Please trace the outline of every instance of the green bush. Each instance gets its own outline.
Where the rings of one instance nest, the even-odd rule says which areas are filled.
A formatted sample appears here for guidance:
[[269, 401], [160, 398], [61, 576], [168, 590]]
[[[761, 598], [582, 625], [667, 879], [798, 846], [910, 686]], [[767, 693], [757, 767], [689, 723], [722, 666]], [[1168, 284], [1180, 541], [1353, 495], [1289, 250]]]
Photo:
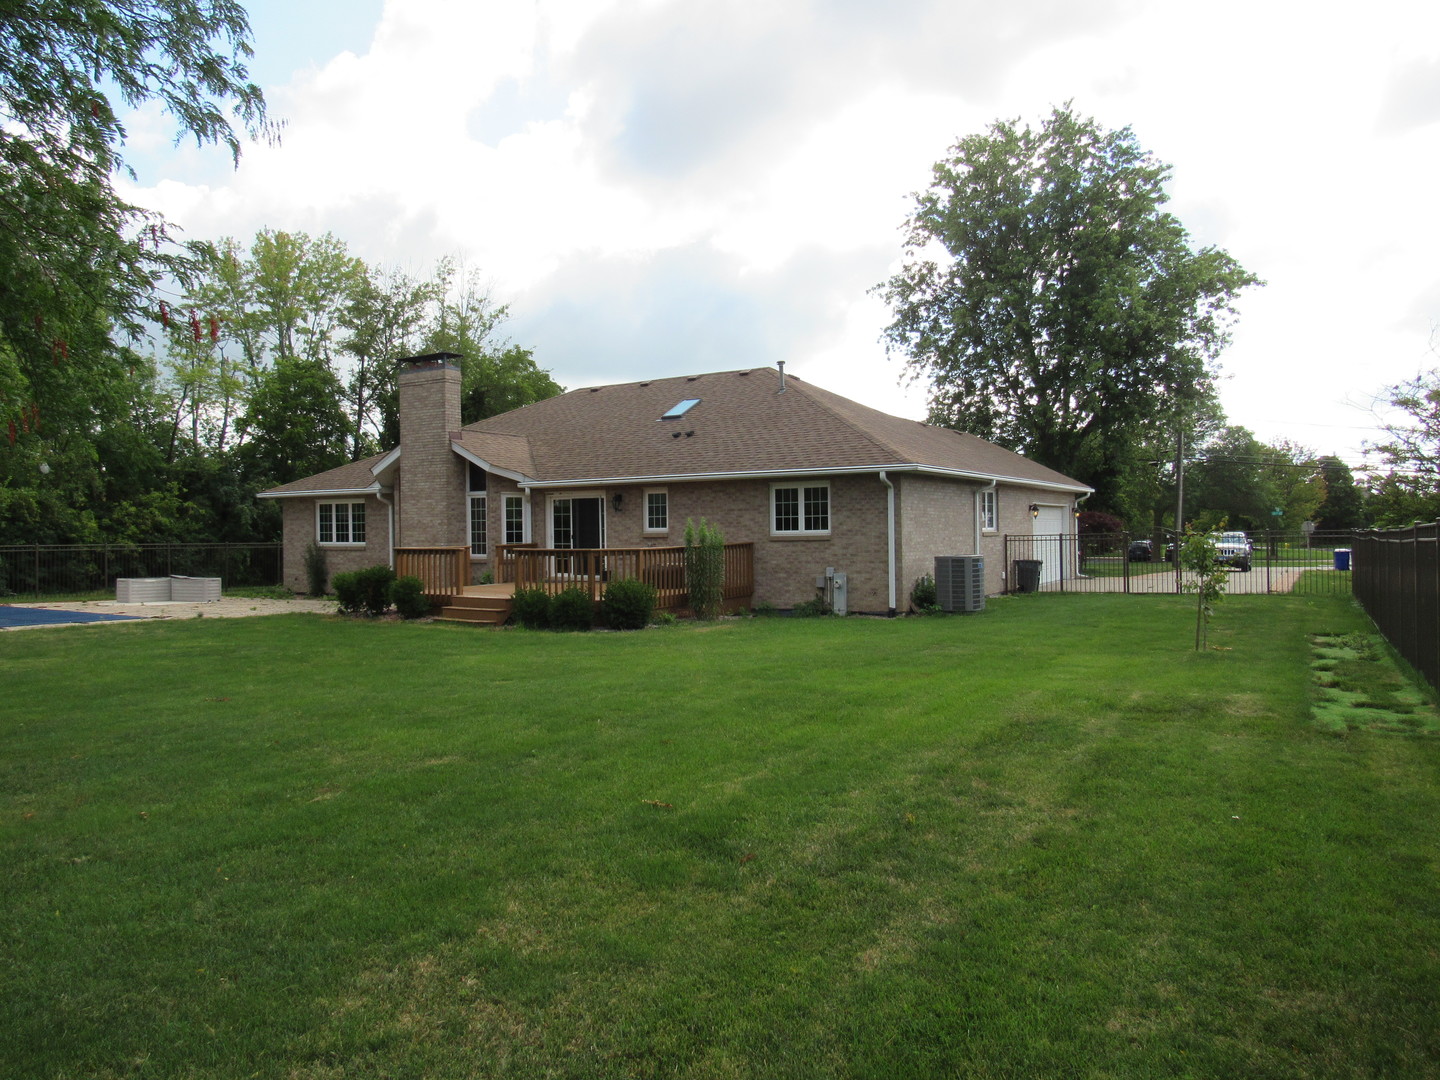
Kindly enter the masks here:
[[935, 610], [938, 605], [938, 597], [935, 580], [932, 575], [927, 573], [915, 581], [910, 594], [910, 602], [913, 609], [922, 612], [929, 612]]
[[816, 597], [810, 600], [795, 605], [791, 612], [794, 617], [810, 618], [828, 616], [833, 613], [831, 606], [822, 597]]
[[304, 567], [309, 595], [313, 597], [323, 597], [327, 590], [328, 569], [325, 550], [312, 540], [306, 547], [304, 555]]
[[771, 618], [779, 615], [779, 609], [775, 604], [769, 601], [760, 601], [754, 605], [751, 611], [752, 616], [758, 618]]
[[673, 612], [666, 610], [661, 610], [654, 613], [650, 621], [653, 626], [672, 626], [677, 624], [678, 620], [676, 616]]
[[512, 598], [512, 616], [520, 626], [530, 629], [544, 629], [549, 627], [550, 596], [544, 589], [537, 587], [516, 589]]
[[363, 598], [357, 572], [349, 571], [336, 573], [332, 578], [331, 583], [341, 613], [350, 614], [359, 614], [363, 609]]
[[413, 619], [429, 616], [433, 607], [425, 594], [423, 582], [418, 577], [404, 576], [395, 580], [391, 589], [391, 599], [398, 613], [405, 619]]
[[588, 589], [571, 586], [550, 598], [549, 617], [552, 629], [561, 630], [589, 631], [592, 627], [594, 622], [594, 602]]
[[655, 610], [657, 591], [654, 586], [636, 579], [627, 578], [611, 582], [605, 590], [602, 605], [605, 620], [608, 626], [617, 630], [635, 630], [645, 628]]
[[391, 590], [395, 580], [395, 572], [390, 566], [377, 565], [357, 571], [365, 614], [371, 617], [381, 617], [389, 609], [391, 601]]
[[363, 614], [373, 618], [384, 615], [391, 605], [392, 589], [395, 584], [395, 573], [389, 566], [378, 565], [356, 571], [335, 573], [331, 581], [341, 612], [348, 614]]

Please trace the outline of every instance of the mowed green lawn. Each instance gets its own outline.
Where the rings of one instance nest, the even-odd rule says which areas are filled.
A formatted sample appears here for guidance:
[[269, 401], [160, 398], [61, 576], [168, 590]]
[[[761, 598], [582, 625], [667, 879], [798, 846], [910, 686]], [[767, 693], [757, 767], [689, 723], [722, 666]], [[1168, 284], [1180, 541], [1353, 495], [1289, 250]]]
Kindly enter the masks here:
[[1440, 1075], [1440, 739], [1323, 733], [1310, 717], [1309, 633], [1358, 629], [1358, 609], [1336, 598], [1232, 597], [1219, 607], [1208, 653], [1193, 653], [1192, 599], [1085, 595], [996, 599], [982, 616], [894, 620], [748, 620], [616, 634], [564, 635], [297, 616], [26, 631], [0, 635], [0, 979], [0, 1073], [7, 1077], [719, 1077], [1416, 1077]]

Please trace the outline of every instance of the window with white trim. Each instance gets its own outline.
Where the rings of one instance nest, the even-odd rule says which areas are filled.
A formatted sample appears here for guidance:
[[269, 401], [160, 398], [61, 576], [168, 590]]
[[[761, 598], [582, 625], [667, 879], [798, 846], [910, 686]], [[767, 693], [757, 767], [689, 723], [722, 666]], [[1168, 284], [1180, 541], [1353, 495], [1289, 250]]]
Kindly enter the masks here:
[[487, 555], [487, 497], [485, 493], [470, 493], [469, 498], [469, 518], [470, 552], [473, 557], [483, 557]]
[[986, 489], [979, 492], [979, 513], [982, 531], [987, 532], [994, 532], [998, 530], [998, 506], [997, 491], [993, 489]]
[[648, 534], [662, 534], [668, 532], [668, 489], [647, 489], [644, 494], [645, 498], [645, 511], [644, 532]]
[[830, 531], [830, 486], [828, 481], [811, 484], [774, 484], [771, 488], [771, 535], [828, 535]]
[[487, 492], [488, 478], [485, 470], [472, 462], [468, 462], [467, 508], [468, 512], [470, 555], [474, 558], [484, 558], [488, 553]]
[[365, 527], [365, 505], [363, 501], [351, 502], [322, 502], [317, 504], [317, 542], [322, 545], [364, 544], [366, 538]]
[[523, 495], [506, 494], [503, 501], [504, 525], [504, 544], [517, 544], [524, 543], [524, 506]]

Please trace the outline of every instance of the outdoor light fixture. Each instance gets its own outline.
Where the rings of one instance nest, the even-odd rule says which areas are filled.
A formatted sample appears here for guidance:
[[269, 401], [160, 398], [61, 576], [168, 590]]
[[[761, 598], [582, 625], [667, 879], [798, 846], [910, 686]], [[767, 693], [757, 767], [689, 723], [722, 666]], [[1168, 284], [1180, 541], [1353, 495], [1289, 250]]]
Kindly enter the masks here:
[[617, 512], [621, 511], [623, 503], [623, 492], [616, 492], [612, 497], [612, 507]]
[[1029, 509], [1032, 519], [1038, 518], [1039, 510], [1038, 504], [1030, 504]]

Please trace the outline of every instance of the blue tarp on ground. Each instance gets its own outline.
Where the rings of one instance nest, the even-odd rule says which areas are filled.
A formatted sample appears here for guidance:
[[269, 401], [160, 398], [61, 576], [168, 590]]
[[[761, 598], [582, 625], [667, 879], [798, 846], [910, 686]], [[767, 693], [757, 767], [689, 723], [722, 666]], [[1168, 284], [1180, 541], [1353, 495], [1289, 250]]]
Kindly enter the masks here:
[[130, 620], [140, 618], [139, 616], [43, 609], [0, 605], [0, 628], [54, 624], [81, 623], [104, 621]]

